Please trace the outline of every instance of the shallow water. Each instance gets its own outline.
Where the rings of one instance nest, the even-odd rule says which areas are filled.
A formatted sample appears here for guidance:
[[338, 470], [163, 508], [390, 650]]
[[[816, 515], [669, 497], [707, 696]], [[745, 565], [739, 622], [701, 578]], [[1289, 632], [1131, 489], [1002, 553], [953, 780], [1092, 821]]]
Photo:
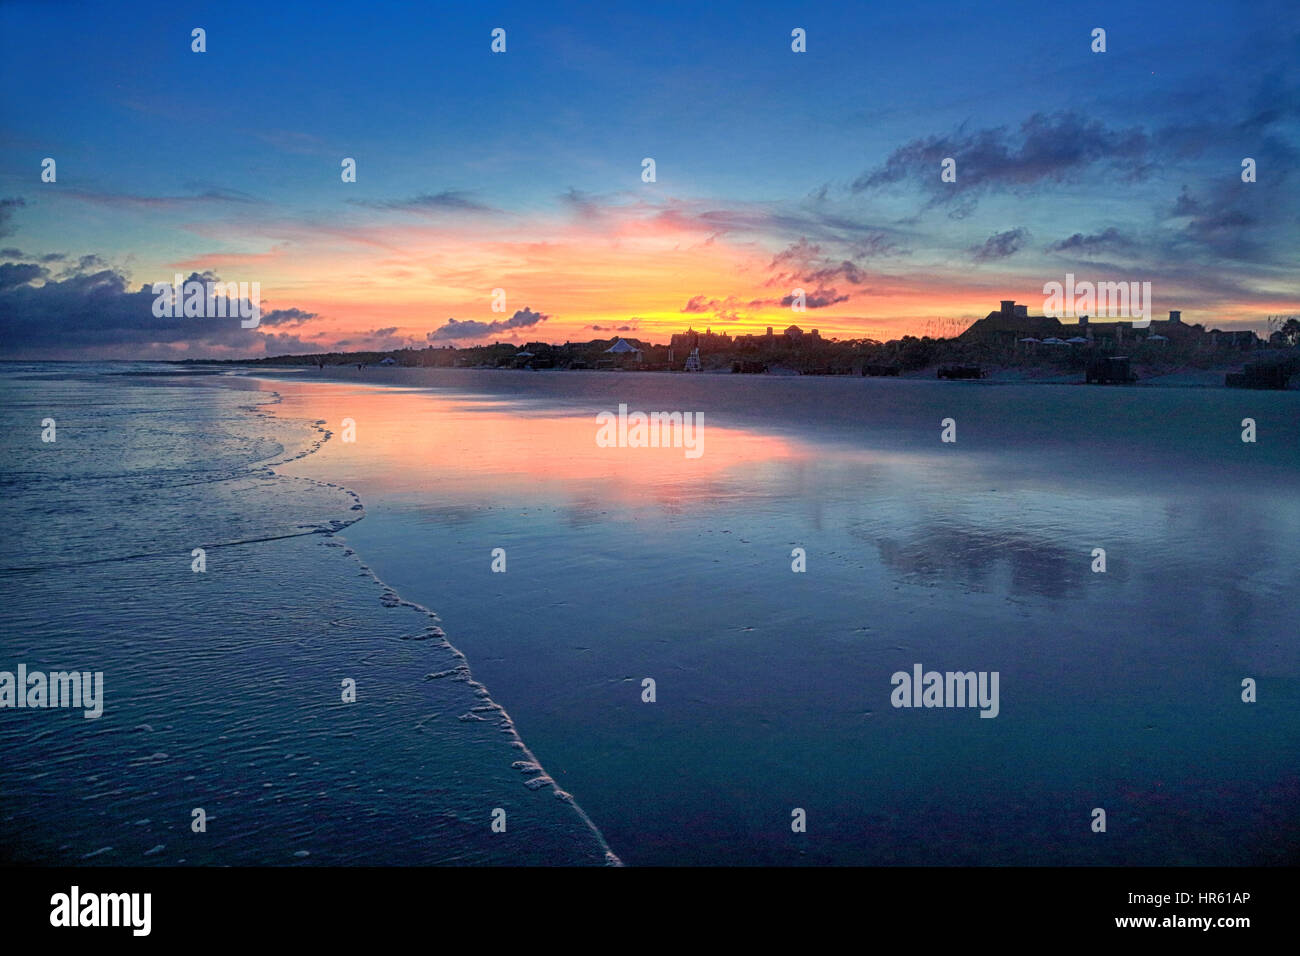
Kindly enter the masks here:
[[[333, 483], [278, 475], [285, 462], [313, 453], [329, 436], [321, 425], [273, 412], [275, 394], [237, 380], [149, 374], [167, 370], [145, 366], [9, 365], [0, 370], [4, 422], [0, 482], [8, 507], [8, 533], [0, 543], [0, 670], [77, 670], [104, 673], [104, 714], [87, 720], [80, 709], [0, 709], [0, 856], [7, 862], [54, 864], [261, 864], [604, 863], [606, 845], [575, 804], [540, 775], [511, 765], [533, 757], [426, 610], [401, 602], [333, 533], [364, 514], [355, 494]], [[56, 419], [56, 442], [41, 442], [41, 421]], [[192, 571], [192, 549], [205, 548], [206, 571]], [[356, 701], [345, 704], [341, 687], [345, 679], [356, 681]], [[206, 833], [191, 829], [196, 807], [206, 811]], [[506, 810], [506, 831], [490, 828], [496, 808]]]
[[[1300, 669], [1295, 610], [1300, 581], [1300, 400], [1296, 394], [750, 377], [394, 370], [279, 376], [285, 415], [357, 422], [355, 443], [333, 442], [285, 471], [344, 484], [366, 501], [367, 519], [342, 533], [390, 587], [432, 608], [559, 784], [576, 795], [627, 863], [1058, 864], [1237, 864], [1294, 861], [1300, 842]], [[594, 414], [624, 402], [633, 410], [703, 411], [706, 452], [692, 461], [679, 449], [598, 448]], [[1000, 673], [1000, 716], [982, 720], [975, 709], [894, 709], [890, 676], [920, 663], [927, 669]], [[957, 443], [939, 442], [943, 417], [957, 420]], [[1256, 419], [1259, 442], [1241, 442], [1241, 418]], [[1259, 702], [1241, 702], [1242, 678], [1258, 681]], [[807, 572], [791, 572], [792, 548], [807, 549]], [[492, 549], [506, 549], [507, 573], [492, 573]], [[808, 832], [791, 832], [793, 809], [807, 811]], [[1104, 835], [1089, 829], [1095, 807], [1109, 816]], [[1107, 572], [1092, 572], [1094, 547], [1107, 550]], [[656, 680], [657, 701], [641, 702], [643, 678]]]
[[[165, 367], [4, 366], [3, 470], [11, 526], [0, 547], [0, 668], [104, 670], [107, 702], [99, 721], [72, 711], [0, 709], [0, 842], [5, 860], [55, 863], [602, 863], [607, 846], [630, 864], [1231, 864], [1296, 862], [1300, 838], [1300, 668], [1295, 609], [1300, 577], [1300, 407], [1296, 394], [721, 376], [377, 370], [248, 377], [107, 374]], [[981, 720], [977, 709], [891, 707], [892, 673], [923, 668], [1000, 673], [999, 716]], [[598, 447], [594, 414], [622, 403], [634, 410], [704, 412], [704, 451]], [[526, 787], [520, 756], [538, 760], [560, 789]], [[58, 419], [58, 443], [40, 443], [40, 420]], [[491, 834], [489, 812], [507, 809], [508, 833]], [[208, 833], [190, 832], [192, 808], [208, 810]], [[940, 443], [940, 419], [955, 418], [958, 442]], [[1242, 417], [1256, 419], [1259, 442], [1240, 442]], [[1258, 703], [1240, 701], [1242, 678], [1258, 681]], [[358, 680], [357, 703], [339, 700], [344, 677]], [[193, 547], [207, 548], [207, 572], [190, 571]], [[791, 572], [793, 548], [807, 549], [807, 572]], [[1091, 571], [1093, 548], [1107, 549], [1107, 572]], [[1109, 815], [1105, 834], [1090, 831], [1094, 807]], [[793, 809], [807, 812], [807, 833], [791, 832]], [[505, 549], [507, 573], [492, 572], [493, 548]], [[644, 678], [656, 680], [656, 702], [641, 701]]]

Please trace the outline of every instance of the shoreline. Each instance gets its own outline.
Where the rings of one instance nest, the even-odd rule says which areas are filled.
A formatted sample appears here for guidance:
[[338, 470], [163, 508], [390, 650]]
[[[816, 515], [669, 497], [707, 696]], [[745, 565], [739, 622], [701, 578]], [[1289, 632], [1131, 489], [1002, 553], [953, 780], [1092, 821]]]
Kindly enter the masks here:
[[[494, 700], [486, 686], [474, 678], [466, 655], [450, 641], [440, 625], [441, 617], [430, 608], [402, 597], [397, 590], [382, 580], [365, 562], [357, 547], [348, 542], [343, 532], [364, 520], [366, 513], [360, 494], [335, 481], [334, 486], [352, 498], [361, 509], [358, 516], [342, 526], [303, 532], [304, 535], [321, 534], [326, 538], [342, 537], [343, 556], [354, 559], [360, 571], [382, 589], [381, 604], [386, 607], [406, 607], [424, 615], [431, 622], [420, 639], [433, 638], [438, 646], [461, 662], [450, 669], [427, 674], [425, 680], [449, 678], [466, 684], [482, 700], [472, 711], [486, 713], [489, 708], [499, 715], [498, 724], [522, 759], [511, 764], [524, 778], [523, 785], [532, 792], [548, 786], [556, 799], [568, 804], [591, 832], [604, 856], [605, 865], [622, 866], [623, 862], [610, 846], [602, 831], [570, 793], [561, 789], [516, 730], [513, 720], [504, 706]], [[308, 477], [282, 474], [275, 469], [289, 462], [307, 458], [319, 451], [333, 437], [334, 432], [318, 423], [303, 419], [285, 418], [290, 421], [297, 421], [323, 433], [322, 437], [299, 454], [265, 465], [268, 471], [278, 479], [317, 482]], [[272, 389], [270, 402], [240, 407], [252, 414], [259, 414], [259, 409], [271, 409], [284, 403], [282, 394]]]
[[[219, 370], [237, 370], [269, 379], [288, 374], [338, 381], [359, 382], [371, 381], [375, 384], [402, 384], [401, 376], [430, 371], [453, 373], [487, 373], [520, 376], [566, 377], [570, 375], [605, 378], [611, 375], [695, 378], [700, 377], [723, 377], [757, 381], [801, 379], [852, 380], [938, 382], [937, 366], [902, 372], [896, 376], [866, 376], [858, 374], [824, 375], [778, 370], [755, 374], [735, 373], [725, 370], [708, 370], [698, 373], [634, 369], [529, 369], [483, 366], [386, 366], [366, 364], [359, 370], [354, 363], [324, 366], [254, 364], [235, 361], [216, 365]], [[1229, 388], [1224, 378], [1239, 366], [1205, 369], [1186, 367], [1142, 377], [1131, 383], [1105, 386], [1109, 388], [1143, 388], [1247, 391], [1300, 392], [1300, 376], [1295, 376], [1286, 389]], [[1001, 366], [989, 368], [980, 379], [956, 380], [944, 384], [1089, 386], [1080, 372], [1056, 373], [1050, 369]], [[191, 370], [190, 374], [215, 374], [201, 363], [172, 363]]]
[[[339, 441], [338, 427], [285, 401], [292, 391], [245, 378], [71, 375], [55, 373], [5, 377], [11, 419], [30, 400], [58, 415], [59, 444], [12, 460], [25, 478], [10, 489], [21, 514], [40, 514], [41, 501], [52, 503], [45, 521], [20, 521], [7, 540], [3, 573], [15, 584], [0, 642], [10, 659], [81, 663], [106, 675], [107, 707], [93, 726], [13, 720], [0, 727], [6, 809], [0, 858], [25, 865], [249, 866], [350, 865], [623, 865], [600, 827], [550, 773], [438, 623], [438, 613], [397, 593], [359, 553], [349, 533], [368, 515], [359, 495], [310, 460]], [[58, 794], [79, 789], [114, 797], [63, 817]], [[191, 806], [220, 822], [206, 841], [189, 829]], [[509, 812], [509, 837], [488, 822], [497, 807]], [[47, 838], [34, 821], [56, 819], [59, 838]], [[44, 603], [52, 589], [65, 597], [53, 608]]]
[[[346, 536], [392, 588], [438, 611], [488, 685], [503, 693], [567, 790], [585, 795], [629, 865], [748, 863], [933, 865], [935, 855], [908, 842], [924, 819], [895, 778], [918, 746], [937, 748], [959, 768], [1011, 751], [1029, 761], [1050, 785], [1032, 787], [1017, 818], [1026, 832], [1051, 815], [1061, 787], [1145, 790], [1184, 771], [1149, 747], [1150, 769], [1135, 773], [1125, 756], [1097, 764], [1100, 785], [1042, 749], [1042, 739], [1069, 725], [1105, 741], [1116, 727], [1145, 727], [1147, 707], [1124, 704], [1100, 714], [1060, 701], [1060, 691], [1092, 685], [1071, 676], [1098, 638], [1140, 619], [1158, 582], [1168, 608], [1150, 630], [1104, 652], [1134, 667], [1106, 669], [1104, 691], [1128, 703], [1194, 637], [1200, 663], [1157, 697], [1160, 726], [1170, 729], [1202, 682], [1267, 659], [1272, 646], [1224, 642], [1217, 608], [1244, 586], [1274, 589], [1277, 575], [1241, 570], [1203, 599], [1184, 589], [1219, 558], [1185, 544], [1204, 539], [1221, 508], [1186, 510], [1205, 485], [1207, 461], [1232, 470], [1245, 525], [1262, 528], [1263, 500], [1294, 482], [1294, 401], [1229, 390], [1195, 397], [1169, 389], [1099, 400], [1068, 391], [1022, 394], [1009, 389], [951, 391], [943, 386], [780, 385], [708, 378], [412, 375], [351, 370], [285, 376], [286, 413], [302, 419], [356, 417], [360, 446], [329, 443], [317, 464], [366, 496], [371, 519]], [[948, 728], [912, 720], [887, 705], [888, 674], [926, 657], [964, 661], [1000, 671], [1021, 713], [1042, 707], [1047, 726], [1020, 725], [1010, 707], [998, 719]], [[703, 472], [678, 454], [662, 469], [645, 458], [597, 452], [588, 412], [622, 400], [641, 408], [703, 408], [711, 433], [704, 462], [726, 462], [728, 470]], [[958, 859], [979, 863], [1045, 864], [1096, 858], [1064, 836], [1028, 847], [986, 826], [985, 814], [1015, 780], [995, 774], [987, 791], [933, 806], [962, 827]], [[1112, 851], [1149, 862], [1234, 860], [1211, 838], [1184, 852], [1161, 819], [1122, 840]], [[827, 777], [816, 799], [818, 826], [854, 836], [792, 854], [780, 817], [811, 800], [804, 787], [810, 767]], [[1270, 440], [1239, 458], [1240, 435], [1212, 423], [1240, 421], [1239, 412], [1257, 415]], [[815, 578], [790, 577], [790, 547], [815, 544]], [[1086, 547], [1099, 540], [1112, 552], [1110, 577], [1089, 577]], [[961, 459], [939, 442], [938, 422], [949, 413], [959, 421]], [[1217, 778], [1220, 809], [1254, 807], [1237, 785]], [[510, 576], [489, 577], [486, 550], [501, 544], [510, 552]], [[1064, 686], [1035, 677], [1042, 653], [1063, 661]], [[1099, 477], [1090, 465], [1105, 455], [1123, 456], [1135, 466]], [[660, 706], [646, 707], [635, 682], [646, 675], [659, 679]], [[1266, 601], [1247, 635], [1277, 630]], [[1054, 624], [1069, 605], [1084, 623], [1060, 636]], [[1233, 729], [1244, 717], [1224, 702], [1218, 719]], [[957, 635], [937, 621], [954, 614], [970, 625]], [[830, 608], [817, 598], [828, 591], [846, 596]], [[1017, 441], [1023, 454], [1009, 464], [1004, 449]], [[868, 767], [857, 758], [865, 746], [879, 757]], [[541, 464], [521, 449], [550, 449]], [[923, 771], [916, 786], [940, 785]], [[1249, 547], [1268, 554], [1267, 536]]]

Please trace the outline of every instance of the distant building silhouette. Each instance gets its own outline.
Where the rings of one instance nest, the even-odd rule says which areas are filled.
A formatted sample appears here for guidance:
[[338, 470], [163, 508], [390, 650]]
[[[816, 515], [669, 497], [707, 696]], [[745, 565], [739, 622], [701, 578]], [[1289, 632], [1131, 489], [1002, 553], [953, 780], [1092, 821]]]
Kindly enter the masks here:
[[688, 354], [692, 349], [699, 348], [702, 353], [730, 349], [733, 345], [732, 337], [724, 333], [712, 333], [711, 328], [702, 333], [689, 327], [687, 332], [674, 334], [670, 340], [670, 346], [676, 354], [680, 352]]
[[1180, 310], [1170, 310], [1168, 320], [1152, 320], [1148, 326], [1135, 328], [1133, 320], [1102, 321], [1082, 315], [1072, 324], [1053, 317], [1029, 315], [1027, 305], [1018, 305], [1014, 300], [1001, 300], [1000, 307], [974, 323], [957, 337], [959, 341], [1012, 348], [1026, 340], [1059, 339], [1063, 341], [1082, 339], [1096, 347], [1115, 348], [1149, 340], [1205, 348], [1254, 349], [1261, 342], [1254, 332], [1249, 330], [1222, 332], [1183, 324]]

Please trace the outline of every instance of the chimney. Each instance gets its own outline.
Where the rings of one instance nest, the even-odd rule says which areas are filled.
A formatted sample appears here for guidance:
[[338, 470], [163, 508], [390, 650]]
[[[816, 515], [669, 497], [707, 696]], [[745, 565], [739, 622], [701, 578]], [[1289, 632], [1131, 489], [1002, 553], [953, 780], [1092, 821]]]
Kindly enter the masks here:
[[1171, 310], [1169, 313], [1169, 323], [1181, 324], [1181, 311], [1177, 310]]
[[1027, 318], [1027, 305], [1014, 305], [1014, 313], [1017, 318]]
[[1001, 314], [1009, 316], [1014, 314], [1014, 307], [1015, 305], [1014, 300], [1001, 300]]

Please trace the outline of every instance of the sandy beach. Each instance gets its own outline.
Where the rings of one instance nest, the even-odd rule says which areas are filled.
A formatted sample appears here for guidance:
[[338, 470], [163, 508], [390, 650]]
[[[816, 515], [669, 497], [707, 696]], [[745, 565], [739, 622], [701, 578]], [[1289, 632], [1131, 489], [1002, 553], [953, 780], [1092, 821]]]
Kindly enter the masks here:
[[[1295, 395], [1195, 389], [1120, 390], [831, 379], [350, 369], [258, 380], [284, 397], [276, 413], [323, 421], [335, 437], [286, 471], [346, 485], [366, 503], [366, 519], [341, 534], [391, 589], [431, 608], [555, 779], [580, 800], [625, 862], [655, 863], [1218, 863], [1277, 861], [1294, 839], [1277, 839], [1279, 820], [1297, 806], [1297, 778], [1285, 759], [1300, 731], [1290, 716], [1300, 661], [1286, 636], [1298, 536]], [[890, 706], [890, 674], [915, 664], [1001, 673], [1001, 713], [911, 712]], [[594, 415], [618, 405], [704, 413], [707, 453], [693, 461], [676, 449], [600, 449]], [[1109, 805], [1127, 825], [1102, 845], [1063, 806]], [[1244, 674], [1267, 674], [1279, 697], [1244, 709], [1235, 689]], [[788, 821], [797, 807], [819, 822], [812, 839], [794, 840]], [[1243, 447], [1238, 422], [1250, 413], [1268, 441]], [[940, 442], [942, 418], [956, 420], [958, 442]], [[1104, 575], [1089, 569], [1097, 545], [1110, 556]], [[807, 572], [791, 571], [794, 548], [807, 550]], [[336, 440], [345, 417], [356, 425], [353, 443]], [[655, 680], [656, 701], [642, 700], [644, 679]], [[505, 573], [492, 571], [495, 549], [505, 552]]]

